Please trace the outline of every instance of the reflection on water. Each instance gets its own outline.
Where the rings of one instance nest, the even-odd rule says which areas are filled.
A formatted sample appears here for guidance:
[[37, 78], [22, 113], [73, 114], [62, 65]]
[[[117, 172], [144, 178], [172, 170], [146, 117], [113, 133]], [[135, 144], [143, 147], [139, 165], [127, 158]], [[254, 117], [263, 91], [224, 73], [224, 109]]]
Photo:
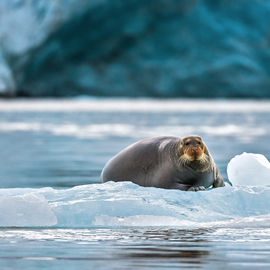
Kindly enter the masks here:
[[[165, 269], [191, 268], [196, 269], [247, 269], [269, 269], [270, 263], [270, 229], [250, 229], [216, 228], [189, 230], [181, 230], [165, 228], [118, 229], [15, 229], [8, 228], [0, 230], [0, 264], [7, 270], [10, 266], [20, 269], [34, 269], [38, 266], [45, 265], [51, 269], [65, 266], [65, 269], [93, 269], [97, 267], [101, 269], [148, 269], [152, 268]], [[258, 244], [259, 238], [264, 240]]]
[[[171, 229], [165, 230], [149, 230], [142, 233], [142, 238], [148, 241], [153, 241], [153, 243], [148, 245], [141, 245], [124, 248], [123, 254], [125, 259], [132, 259], [135, 266], [145, 266], [158, 268], [166, 265], [183, 267], [185, 265], [191, 267], [195, 265], [207, 263], [207, 257], [209, 257], [211, 253], [211, 244], [203, 237], [209, 230], [200, 230], [202, 229], [187, 231], [189, 230], [175, 230]], [[158, 240], [159, 245], [153, 244]]]
[[[60, 248], [66, 244], [68, 245], [69, 254], [60, 256], [57, 251], [46, 253], [37, 254], [34, 256], [24, 256], [25, 249], [21, 250], [21, 256], [1, 256], [0, 260], [16, 260], [18, 264], [24, 265], [26, 261], [54, 261], [80, 261], [83, 267], [84, 261], [88, 261], [89, 265], [106, 261], [116, 267], [116, 269], [124, 267], [148, 268], [151, 267], [160, 268], [165, 267], [176, 268], [185, 265], [194, 265], [207, 263], [207, 258], [211, 253], [212, 246], [208, 240], [204, 239], [204, 235], [210, 232], [207, 230], [198, 230], [190, 231], [186, 230], [160, 229], [144, 229], [136, 230], [122, 229], [115, 230], [99, 229], [97, 230], [34, 230], [24, 230], [16, 242], [17, 246], [25, 246], [31, 249], [32, 241], [36, 240], [40, 241], [40, 245], [47, 250], [50, 245], [49, 239], [61, 242]], [[7, 229], [5, 233], [7, 237], [11, 237], [18, 234]], [[73, 248], [77, 251], [73, 255]]]

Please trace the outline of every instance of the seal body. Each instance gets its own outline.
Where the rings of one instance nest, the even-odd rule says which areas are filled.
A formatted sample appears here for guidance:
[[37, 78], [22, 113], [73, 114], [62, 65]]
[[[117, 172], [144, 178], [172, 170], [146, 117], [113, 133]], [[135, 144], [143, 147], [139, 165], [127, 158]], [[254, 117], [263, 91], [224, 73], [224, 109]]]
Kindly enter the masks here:
[[141, 140], [131, 145], [124, 149], [110, 160], [107, 163], [102, 171], [101, 176], [102, 182], [113, 181], [130, 181], [139, 185], [147, 187], [154, 187], [170, 189], [191, 190], [195, 191], [202, 190], [211, 186], [216, 187], [225, 186], [219, 171], [200, 136], [188, 136], [183, 138], [173, 137], [158, 137]]

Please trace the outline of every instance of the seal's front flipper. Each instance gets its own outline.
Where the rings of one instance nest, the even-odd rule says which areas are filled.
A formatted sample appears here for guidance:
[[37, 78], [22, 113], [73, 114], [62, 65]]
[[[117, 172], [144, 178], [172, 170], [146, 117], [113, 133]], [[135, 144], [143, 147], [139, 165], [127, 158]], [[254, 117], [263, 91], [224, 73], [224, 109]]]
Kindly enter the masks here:
[[201, 191], [205, 190], [205, 187], [203, 186], [194, 186], [186, 185], [178, 183], [174, 183], [174, 184], [170, 186], [170, 189], [176, 189], [186, 191]]
[[205, 190], [205, 187], [203, 186], [194, 186], [190, 187], [187, 191], [201, 191]]
[[215, 166], [214, 171], [214, 179], [213, 188], [223, 187], [225, 186], [224, 181], [217, 166]]

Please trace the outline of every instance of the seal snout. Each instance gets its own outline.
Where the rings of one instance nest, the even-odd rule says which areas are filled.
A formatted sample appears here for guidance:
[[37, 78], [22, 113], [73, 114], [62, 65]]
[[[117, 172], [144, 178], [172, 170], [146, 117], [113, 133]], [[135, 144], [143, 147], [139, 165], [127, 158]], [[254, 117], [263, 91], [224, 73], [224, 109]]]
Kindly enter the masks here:
[[190, 147], [185, 151], [184, 149], [184, 153], [190, 157], [188, 159], [193, 161], [194, 160], [200, 160], [201, 157], [203, 153], [202, 149], [198, 147]]
[[189, 160], [190, 161], [194, 161], [201, 160], [205, 151], [205, 146], [200, 136], [188, 136], [183, 138], [180, 147], [180, 151], [182, 147], [182, 153], [185, 159]]

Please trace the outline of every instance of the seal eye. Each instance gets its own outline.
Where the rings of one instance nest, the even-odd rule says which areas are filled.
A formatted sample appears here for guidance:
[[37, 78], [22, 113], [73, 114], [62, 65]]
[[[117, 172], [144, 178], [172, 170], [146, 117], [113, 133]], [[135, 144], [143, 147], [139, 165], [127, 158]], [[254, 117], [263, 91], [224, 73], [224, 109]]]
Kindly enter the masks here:
[[186, 141], [185, 146], [187, 146], [191, 143], [189, 142], [187, 142]]
[[201, 143], [202, 142], [198, 141], [198, 144], [201, 145]]

